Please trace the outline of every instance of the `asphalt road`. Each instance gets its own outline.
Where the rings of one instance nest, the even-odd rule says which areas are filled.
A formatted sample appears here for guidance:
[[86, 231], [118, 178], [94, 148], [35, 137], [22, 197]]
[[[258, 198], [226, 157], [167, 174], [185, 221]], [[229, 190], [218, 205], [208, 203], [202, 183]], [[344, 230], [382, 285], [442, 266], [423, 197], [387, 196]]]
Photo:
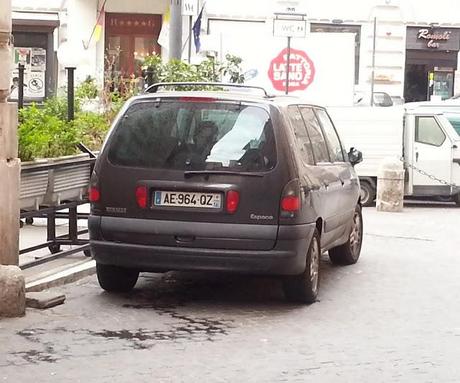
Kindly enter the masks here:
[[460, 282], [460, 209], [451, 206], [418, 205], [405, 209], [405, 213], [377, 213], [374, 208], [364, 208], [365, 230], [364, 244], [359, 264], [346, 267], [333, 267], [323, 255], [319, 301], [309, 306], [285, 303], [280, 282], [276, 279], [197, 273], [144, 274], [132, 294], [110, 295], [99, 289], [95, 275], [58, 289], [67, 295], [66, 304], [44, 311], [29, 309], [25, 318], [0, 320], [0, 382], [323, 382], [460, 382], [460, 302], [459, 298]]

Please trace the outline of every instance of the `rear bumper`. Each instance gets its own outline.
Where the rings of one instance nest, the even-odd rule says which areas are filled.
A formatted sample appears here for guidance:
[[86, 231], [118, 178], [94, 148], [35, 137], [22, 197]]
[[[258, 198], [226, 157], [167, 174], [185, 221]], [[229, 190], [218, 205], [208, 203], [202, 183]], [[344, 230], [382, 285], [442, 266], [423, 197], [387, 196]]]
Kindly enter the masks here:
[[101, 235], [100, 224], [100, 217], [90, 217], [89, 222], [91, 254], [98, 263], [138, 269], [142, 271], [195, 270], [206, 271], [218, 271], [270, 275], [293, 275], [302, 273], [305, 268], [305, 256], [315, 228], [315, 224], [280, 226], [278, 232], [278, 238], [273, 249], [267, 250], [225, 249], [188, 247], [178, 245], [174, 246], [147, 245], [124, 242], [116, 242], [104, 240]]

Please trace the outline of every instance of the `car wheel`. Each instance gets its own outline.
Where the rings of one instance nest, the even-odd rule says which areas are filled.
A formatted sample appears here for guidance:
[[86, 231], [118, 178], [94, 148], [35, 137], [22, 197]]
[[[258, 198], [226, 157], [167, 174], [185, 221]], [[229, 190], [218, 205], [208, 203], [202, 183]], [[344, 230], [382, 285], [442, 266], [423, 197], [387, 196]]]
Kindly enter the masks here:
[[318, 231], [315, 229], [306, 257], [306, 266], [305, 270], [302, 274], [293, 276], [286, 277], [283, 282], [283, 287], [285, 295], [288, 300], [293, 302], [310, 303], [315, 302], [318, 294], [320, 270], [320, 259], [321, 255], [320, 238]]
[[109, 292], [128, 292], [132, 290], [136, 283], [139, 275], [139, 271], [132, 269], [124, 268], [116, 266], [96, 263], [96, 269], [98, 281], [101, 288]]
[[374, 187], [370, 183], [366, 181], [362, 181], [360, 184], [360, 198], [362, 206], [367, 206], [365, 207], [371, 206], [375, 203], [374, 202], [376, 196], [376, 192]]
[[361, 207], [358, 205], [355, 209], [354, 213], [351, 231], [348, 239], [346, 243], [342, 245], [336, 247], [329, 250], [329, 257], [332, 263], [342, 265], [348, 265], [356, 263], [358, 261], [360, 254], [362, 245], [363, 233], [363, 224]]
[[460, 207], [460, 193], [457, 194], [453, 197], [454, 201], [458, 207], [459, 205]]

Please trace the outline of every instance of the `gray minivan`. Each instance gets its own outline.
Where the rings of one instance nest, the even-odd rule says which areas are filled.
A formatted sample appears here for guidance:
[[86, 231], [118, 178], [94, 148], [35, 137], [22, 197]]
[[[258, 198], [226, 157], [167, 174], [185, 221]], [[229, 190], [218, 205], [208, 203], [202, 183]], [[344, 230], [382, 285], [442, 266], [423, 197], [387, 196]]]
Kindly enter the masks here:
[[[205, 270], [282, 276], [286, 299], [308, 303], [314, 302], [318, 294], [321, 253], [328, 251], [331, 262], [339, 264], [353, 264], [358, 260], [361, 248], [363, 227], [359, 194], [359, 181], [352, 166], [361, 160], [361, 153], [354, 149], [346, 153], [329, 116], [324, 108], [304, 103], [296, 97], [272, 96], [254, 87], [218, 84], [208, 90], [171, 90], [172, 86], [185, 86], [181, 84], [156, 84], [148, 89], [148, 93], [129, 100], [117, 117], [96, 162], [90, 185], [91, 214], [89, 218], [90, 248], [97, 265], [97, 275], [101, 287], [107, 291], [122, 292], [131, 290], [137, 282], [139, 272], [164, 272], [172, 270]], [[187, 84], [188, 89], [201, 84]]]

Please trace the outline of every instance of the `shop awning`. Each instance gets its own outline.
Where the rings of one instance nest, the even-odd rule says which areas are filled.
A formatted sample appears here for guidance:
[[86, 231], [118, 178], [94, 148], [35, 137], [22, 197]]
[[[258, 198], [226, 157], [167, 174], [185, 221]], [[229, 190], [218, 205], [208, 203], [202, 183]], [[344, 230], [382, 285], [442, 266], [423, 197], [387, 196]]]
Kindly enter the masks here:
[[37, 26], [55, 28], [60, 25], [59, 14], [55, 12], [32, 12], [12, 11], [12, 22], [13, 26]]

